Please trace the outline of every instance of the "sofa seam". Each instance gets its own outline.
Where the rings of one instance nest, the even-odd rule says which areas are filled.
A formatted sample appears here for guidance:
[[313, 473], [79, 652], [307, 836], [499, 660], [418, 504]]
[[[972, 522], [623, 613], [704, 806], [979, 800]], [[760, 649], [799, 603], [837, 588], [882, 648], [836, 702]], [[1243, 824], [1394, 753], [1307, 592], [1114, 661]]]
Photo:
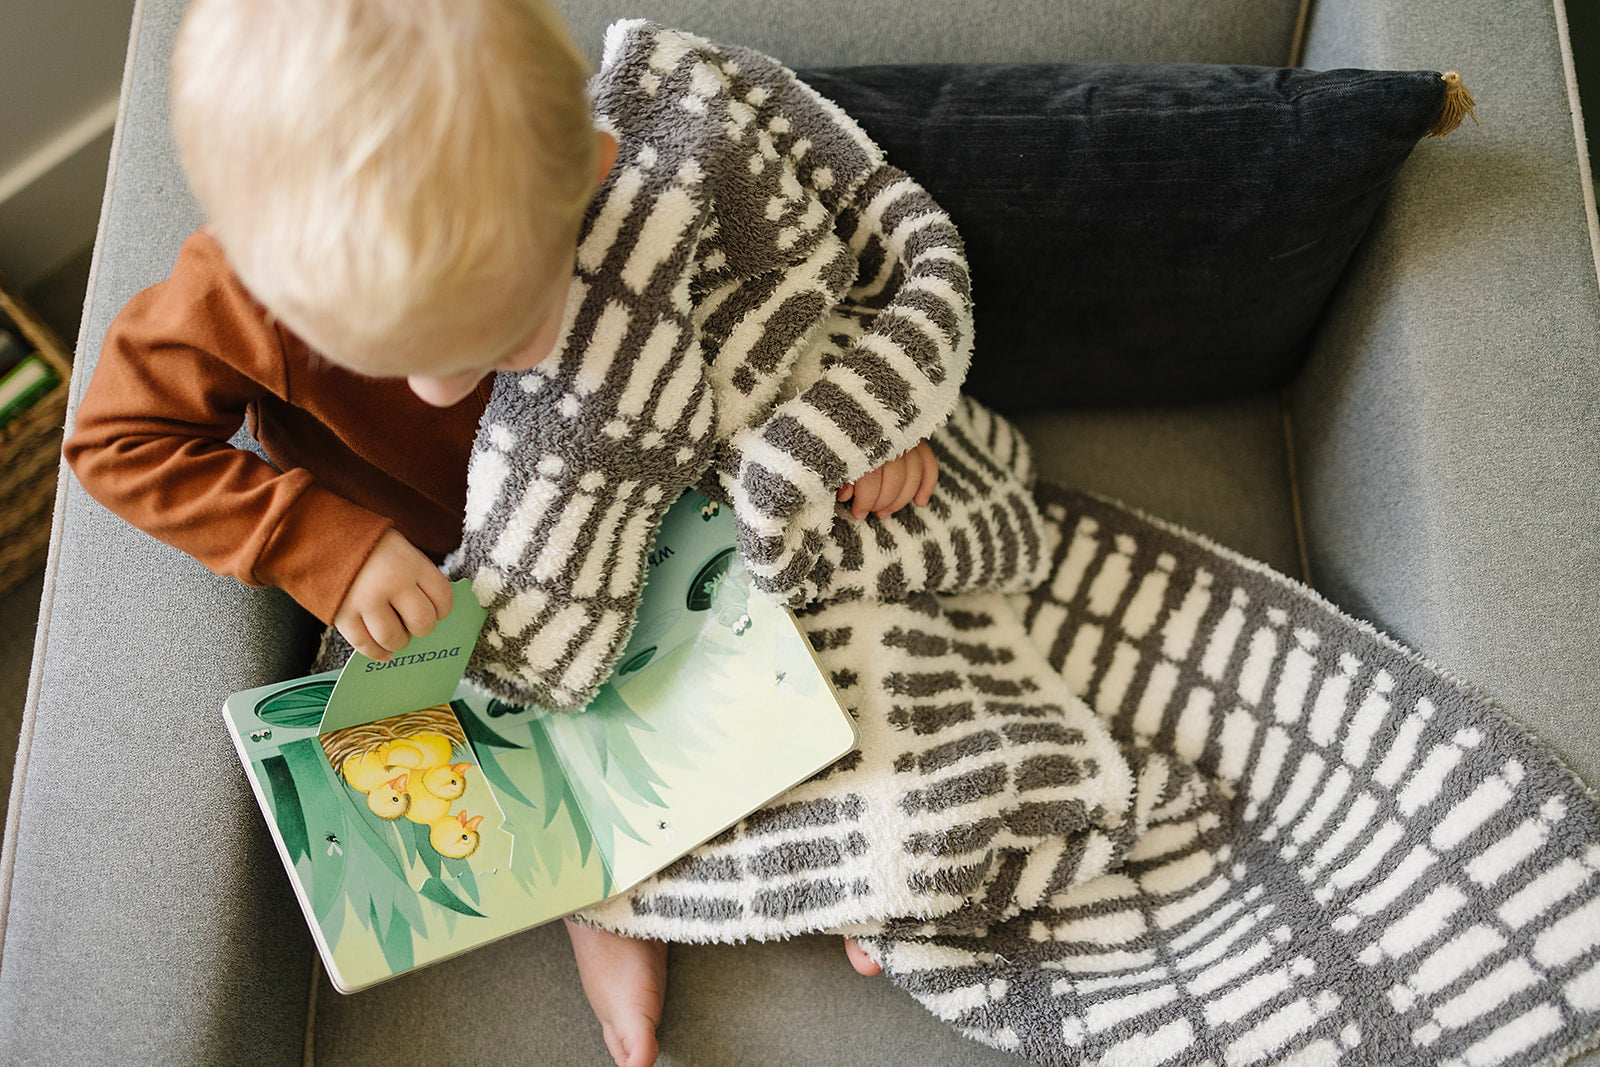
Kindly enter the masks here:
[[1579, 95], [1569, 22], [1567, 18], [1565, 0], [1551, 0], [1572, 124], [1581, 189], [1592, 257], [1596, 273], [1596, 284], [1600, 287], [1600, 213], [1597, 209], [1594, 175], [1590, 161], [1586, 129]]
[[1284, 442], [1291, 513], [1300, 570], [1300, 579], [1306, 586], [1314, 588], [1309, 555], [1293, 430], [1291, 388], [1286, 385], [1280, 392], [1281, 425]]
[[311, 964], [302, 1050], [302, 1067], [315, 1067], [315, 1038], [319, 988], [321, 983], [321, 963], [319, 953], [314, 950], [311, 954]]
[[1313, 0], [1300, 0], [1295, 24], [1292, 34], [1286, 66], [1291, 67], [1300, 67], [1303, 63], [1307, 40]]

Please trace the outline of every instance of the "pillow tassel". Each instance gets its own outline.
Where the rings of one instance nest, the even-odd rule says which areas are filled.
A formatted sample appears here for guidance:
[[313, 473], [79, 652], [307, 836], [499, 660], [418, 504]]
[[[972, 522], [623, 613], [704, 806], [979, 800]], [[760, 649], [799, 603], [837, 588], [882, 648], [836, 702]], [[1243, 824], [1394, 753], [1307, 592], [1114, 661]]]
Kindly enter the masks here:
[[1448, 134], [1461, 125], [1464, 117], [1471, 117], [1475, 125], [1479, 125], [1474, 112], [1475, 102], [1458, 72], [1450, 71], [1441, 75], [1447, 87], [1444, 100], [1439, 114], [1426, 133], [1425, 137], [1441, 137]]

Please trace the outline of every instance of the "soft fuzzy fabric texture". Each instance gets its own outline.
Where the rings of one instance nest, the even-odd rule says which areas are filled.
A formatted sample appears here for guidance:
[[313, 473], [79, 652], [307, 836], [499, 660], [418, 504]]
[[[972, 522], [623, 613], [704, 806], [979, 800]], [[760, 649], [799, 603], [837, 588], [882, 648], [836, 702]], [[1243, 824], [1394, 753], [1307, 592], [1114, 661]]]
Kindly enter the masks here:
[[[854, 123], [770, 58], [633, 21], [612, 26], [594, 90], [598, 120], [619, 139], [619, 158], [585, 222], [561, 337], [548, 360], [525, 374], [499, 376], [471, 459], [463, 545], [446, 566], [453, 578], [470, 577], [490, 616], [468, 677], [504, 698], [556, 707], [582, 706], [608, 674], [632, 630], [649, 542], [664, 510], [692, 483], [733, 505], [742, 556], [758, 586], [796, 606], [816, 600], [974, 588], [1027, 589], [1042, 574], [1041, 522], [1026, 487], [1031, 476], [1013, 431], [958, 396], [971, 349], [971, 304], [964, 252], [947, 217], [917, 184], [892, 167]], [[935, 504], [863, 526], [840, 520], [834, 492], [929, 438], [946, 471]]]
[[[629, 934], [687, 940], [734, 940], [836, 928], [860, 937], [895, 982], [970, 1037], [1051, 1064], [1459, 1063], [1539, 1065], [1600, 1041], [1600, 805], [1550, 754], [1483, 698], [1297, 583], [1195, 537], [1094, 498], [1041, 486], [1040, 499], [1053, 530], [1050, 577], [1030, 594], [918, 598], [906, 605], [829, 604], [803, 620], [862, 725], [863, 751], [587, 917]], [[878, 904], [905, 909], [880, 924], [848, 926]]]

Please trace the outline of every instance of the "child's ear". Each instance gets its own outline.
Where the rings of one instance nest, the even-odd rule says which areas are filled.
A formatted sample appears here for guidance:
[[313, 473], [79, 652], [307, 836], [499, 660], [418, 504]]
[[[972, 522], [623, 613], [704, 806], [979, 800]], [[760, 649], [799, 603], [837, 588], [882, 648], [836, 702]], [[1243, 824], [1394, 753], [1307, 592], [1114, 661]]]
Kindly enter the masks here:
[[603, 182], [609, 174], [613, 166], [618, 153], [618, 145], [616, 140], [610, 133], [596, 130], [598, 149], [598, 161], [596, 178], [597, 182]]

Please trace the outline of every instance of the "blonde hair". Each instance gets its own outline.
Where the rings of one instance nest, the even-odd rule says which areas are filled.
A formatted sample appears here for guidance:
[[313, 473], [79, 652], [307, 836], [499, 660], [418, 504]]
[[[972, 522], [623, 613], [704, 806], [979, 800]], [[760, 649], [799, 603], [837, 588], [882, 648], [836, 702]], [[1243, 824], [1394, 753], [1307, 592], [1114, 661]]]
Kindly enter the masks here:
[[377, 374], [398, 359], [429, 366], [442, 345], [495, 358], [509, 354], [536, 329], [539, 298], [571, 264], [553, 258], [569, 253], [595, 182], [597, 141], [584, 84], [590, 68], [547, 0], [195, 0], [182, 25], [174, 57], [173, 126], [186, 173], [219, 242], [242, 281], [271, 312], [330, 358]]

